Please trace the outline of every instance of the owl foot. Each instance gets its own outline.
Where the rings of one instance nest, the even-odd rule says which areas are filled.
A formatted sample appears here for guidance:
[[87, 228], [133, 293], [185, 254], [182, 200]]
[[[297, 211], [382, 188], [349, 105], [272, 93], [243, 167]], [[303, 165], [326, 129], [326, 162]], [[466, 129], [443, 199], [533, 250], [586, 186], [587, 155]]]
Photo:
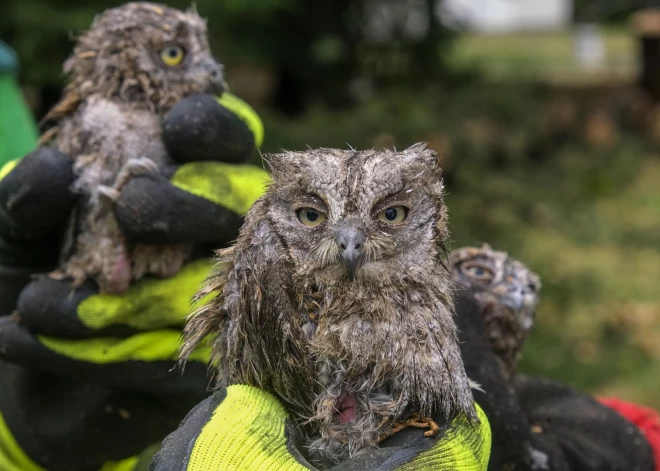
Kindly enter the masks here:
[[97, 189], [100, 197], [107, 200], [107, 202], [113, 203], [116, 202], [119, 197], [120, 193], [115, 189], [106, 185], [99, 185]]
[[440, 428], [435, 421], [429, 418], [422, 417], [418, 414], [414, 413], [411, 418], [402, 422], [398, 422], [394, 424], [390, 433], [381, 439], [382, 440], [397, 433], [402, 430], [409, 427], [424, 428], [429, 428], [424, 434], [425, 437], [434, 437], [440, 432]]
[[146, 157], [131, 158], [125, 163], [116, 178], [112, 188], [119, 192], [124, 185], [132, 178], [140, 175], [159, 174], [160, 172], [158, 165], [152, 160]]
[[[132, 178], [140, 175], [153, 174], [157, 174], [160, 172], [156, 163], [150, 159], [145, 157], [140, 157], [127, 160], [115, 179], [113, 186], [99, 185], [97, 189], [100, 198], [107, 206], [111, 206], [119, 199], [121, 188]], [[105, 211], [100, 211], [101, 215]]]

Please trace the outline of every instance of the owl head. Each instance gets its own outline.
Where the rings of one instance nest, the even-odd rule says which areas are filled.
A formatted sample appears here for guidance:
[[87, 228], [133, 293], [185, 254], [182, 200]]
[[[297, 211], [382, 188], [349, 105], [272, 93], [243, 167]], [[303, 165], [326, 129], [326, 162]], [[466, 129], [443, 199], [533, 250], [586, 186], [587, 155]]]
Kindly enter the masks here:
[[333, 285], [340, 283], [371, 283], [383, 278], [384, 271], [401, 276], [412, 274], [428, 261], [437, 261], [438, 254], [444, 251], [444, 242], [447, 236], [447, 214], [443, 200], [443, 183], [436, 153], [419, 144], [402, 151], [361, 151], [325, 149], [277, 154], [268, 158], [273, 180], [265, 198], [269, 201], [268, 214], [299, 269], [299, 275], [314, 275]]
[[79, 37], [71, 57], [65, 62], [64, 72], [70, 76], [69, 92], [75, 92], [80, 101], [93, 94], [122, 101], [148, 105], [152, 108], [166, 108], [187, 94], [212, 92], [219, 95], [223, 88], [222, 66], [215, 61], [210, 52], [205, 21], [194, 11], [183, 12], [160, 4], [142, 2], [135, 2], [105, 11], [95, 19], [90, 29]]
[[454, 280], [459, 284], [473, 293], [483, 311], [491, 311], [504, 320], [510, 322], [516, 331], [527, 333], [532, 328], [541, 285], [539, 276], [533, 272], [522, 263], [510, 257], [507, 253], [493, 250], [487, 243], [480, 248], [472, 247], [464, 247], [451, 252], [449, 260]]

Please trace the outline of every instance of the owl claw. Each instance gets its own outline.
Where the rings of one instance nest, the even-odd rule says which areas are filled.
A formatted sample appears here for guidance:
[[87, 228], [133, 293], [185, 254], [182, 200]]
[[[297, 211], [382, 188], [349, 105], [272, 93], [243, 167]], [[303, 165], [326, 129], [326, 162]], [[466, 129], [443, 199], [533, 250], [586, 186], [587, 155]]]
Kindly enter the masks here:
[[113, 187], [115, 190], [120, 191], [123, 186], [132, 178], [141, 175], [158, 175], [160, 172], [158, 165], [152, 160], [146, 157], [130, 158], [123, 166], [116, 178]]
[[411, 418], [404, 421], [395, 423], [392, 428], [389, 434], [381, 438], [379, 442], [391, 436], [408, 427], [425, 428], [429, 429], [424, 434], [425, 437], [434, 437], [440, 432], [440, 428], [435, 421], [429, 418], [421, 417], [418, 413], [414, 413]]
[[99, 185], [98, 190], [99, 196], [100, 196], [113, 203], [116, 202], [120, 195], [119, 191], [114, 188], [104, 185]]
[[127, 171], [133, 176], [150, 173], [157, 174], [160, 172], [158, 165], [152, 160], [146, 157], [139, 157], [137, 158], [129, 159], [126, 163], [124, 167], [125, 171]]

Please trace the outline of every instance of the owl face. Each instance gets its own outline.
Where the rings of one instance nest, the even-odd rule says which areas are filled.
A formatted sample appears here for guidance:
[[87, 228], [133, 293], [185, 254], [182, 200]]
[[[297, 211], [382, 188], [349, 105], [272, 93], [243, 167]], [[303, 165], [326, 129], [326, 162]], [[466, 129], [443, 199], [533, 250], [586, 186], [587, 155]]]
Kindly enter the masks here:
[[73, 55], [65, 65], [65, 72], [70, 73], [73, 81], [79, 83], [82, 93], [100, 91], [103, 95], [131, 102], [148, 100], [160, 105], [164, 97], [173, 96], [181, 97], [190, 93], [222, 93], [223, 81], [222, 66], [213, 59], [209, 46], [205, 21], [195, 12], [184, 12], [162, 5], [144, 2], [136, 2], [106, 11], [96, 18], [91, 28], [78, 39]]
[[402, 273], [416, 270], [424, 260], [434, 260], [440, 249], [437, 240], [444, 240], [446, 229], [446, 214], [442, 201], [443, 187], [436, 155], [419, 145], [402, 152], [362, 152], [321, 149], [313, 152], [280, 154], [272, 157], [269, 162], [273, 171], [272, 194], [269, 215], [300, 269], [300, 275], [314, 274], [330, 282], [370, 282], [385, 270], [397, 270]]
[[510, 321], [515, 322], [517, 331], [527, 332], [532, 328], [541, 285], [539, 277], [519, 261], [509, 257], [507, 253], [492, 250], [486, 243], [482, 248], [468, 247], [458, 249], [450, 254], [449, 259], [454, 279], [457, 283], [471, 291], [476, 297], [483, 309], [493, 309]]

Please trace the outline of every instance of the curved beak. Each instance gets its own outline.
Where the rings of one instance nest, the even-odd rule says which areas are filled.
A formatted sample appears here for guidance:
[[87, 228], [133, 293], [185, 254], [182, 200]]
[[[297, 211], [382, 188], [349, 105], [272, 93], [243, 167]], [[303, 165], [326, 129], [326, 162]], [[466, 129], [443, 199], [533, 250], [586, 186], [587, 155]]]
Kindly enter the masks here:
[[515, 285], [510, 288], [508, 292], [500, 297], [500, 302], [504, 305], [510, 308], [515, 311], [519, 311], [523, 308], [524, 304], [524, 287]]
[[211, 78], [210, 85], [210, 92], [219, 97], [224, 93], [226, 87], [224, 77], [223, 70], [223, 66], [213, 59], [209, 57], [203, 62], [202, 67], [207, 71]]
[[340, 226], [337, 231], [336, 238], [336, 242], [339, 249], [341, 263], [344, 268], [349, 280], [353, 281], [358, 271], [363, 264], [364, 258], [364, 249], [365, 237], [362, 232], [353, 224], [347, 223]]

